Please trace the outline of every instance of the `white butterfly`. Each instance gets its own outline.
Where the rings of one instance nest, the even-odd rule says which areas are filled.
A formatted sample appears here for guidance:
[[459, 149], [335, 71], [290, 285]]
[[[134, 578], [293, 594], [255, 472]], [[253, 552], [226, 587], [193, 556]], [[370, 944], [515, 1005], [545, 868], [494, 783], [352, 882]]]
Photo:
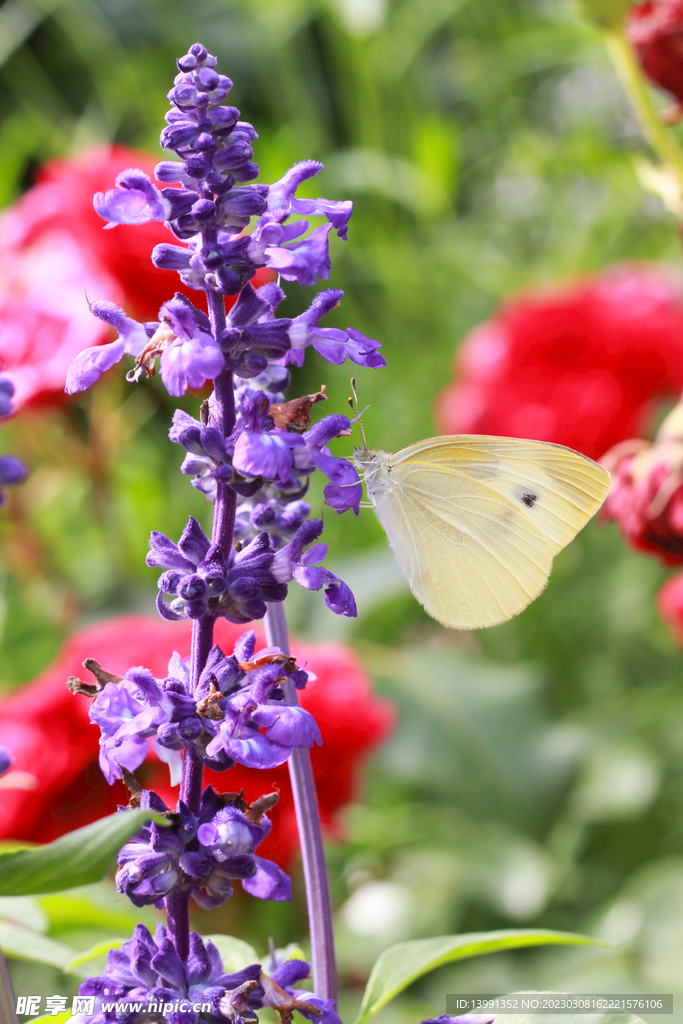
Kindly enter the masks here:
[[567, 545], [599, 509], [609, 491], [610, 475], [603, 467], [571, 449], [551, 443], [480, 435], [455, 435], [425, 439], [391, 454], [364, 448], [355, 450], [354, 462], [364, 473], [367, 495], [388, 538], [391, 547], [415, 597], [432, 617], [450, 628], [471, 629], [495, 625], [516, 616], [540, 594], [546, 584], [554, 556]]

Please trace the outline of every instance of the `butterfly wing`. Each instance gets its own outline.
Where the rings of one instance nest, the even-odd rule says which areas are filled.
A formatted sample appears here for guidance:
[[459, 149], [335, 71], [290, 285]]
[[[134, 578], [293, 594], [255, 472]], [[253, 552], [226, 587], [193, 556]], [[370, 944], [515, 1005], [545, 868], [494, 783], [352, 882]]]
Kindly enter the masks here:
[[428, 439], [392, 455], [381, 480], [369, 484], [369, 492], [398, 561], [415, 595], [431, 615], [450, 628], [473, 629], [505, 621], [524, 609], [544, 588], [554, 554], [567, 544], [598, 509], [607, 492], [610, 477], [603, 468], [569, 449], [540, 442], [478, 436], [458, 436]]
[[606, 469], [580, 453], [563, 446], [546, 442], [480, 435], [457, 435], [428, 439], [401, 450], [391, 457], [391, 467], [425, 461], [431, 466], [444, 467], [485, 483], [501, 496], [511, 499], [517, 508], [534, 521], [541, 531], [553, 555], [567, 545], [600, 508], [609, 490], [610, 476]]

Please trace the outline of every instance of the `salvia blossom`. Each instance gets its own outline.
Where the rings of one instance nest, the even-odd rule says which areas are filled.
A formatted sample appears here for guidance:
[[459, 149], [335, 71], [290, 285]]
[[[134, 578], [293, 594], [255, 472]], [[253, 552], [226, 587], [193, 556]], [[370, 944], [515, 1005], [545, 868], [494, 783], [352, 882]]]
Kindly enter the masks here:
[[[283, 1021], [291, 1018], [294, 1010], [323, 1024], [340, 1024], [335, 1011], [322, 1009], [325, 1001], [311, 992], [294, 992], [286, 983], [289, 978], [300, 979], [309, 975], [310, 967], [303, 961], [285, 961], [267, 976], [258, 963], [231, 974], [225, 973], [219, 952], [210, 940], [204, 940], [195, 931], [190, 934], [188, 955], [181, 959], [163, 926], [158, 924], [153, 937], [144, 925], [138, 924], [131, 939], [124, 943], [120, 950], [110, 950], [102, 978], [86, 978], [79, 988], [79, 995], [95, 997], [94, 1014], [77, 1014], [71, 1018], [74, 1024], [126, 1024], [133, 1019], [163, 1018], [175, 1024], [214, 1024], [218, 1021], [233, 1021], [240, 1024], [257, 1024], [257, 1010], [268, 1006], [280, 1011]], [[128, 1010], [129, 1003], [144, 1006], [144, 1010]]]
[[602, 512], [603, 518], [617, 522], [628, 543], [637, 550], [658, 556], [665, 565], [683, 565], [683, 406], [677, 405], [664, 421], [653, 443], [637, 440], [623, 442], [609, 451], [602, 460], [612, 474], [612, 484]]
[[436, 420], [442, 433], [481, 433], [530, 438], [564, 444], [598, 460], [614, 444], [643, 433], [658, 398], [677, 397], [683, 387], [683, 309], [677, 289], [660, 267], [643, 265], [623, 265], [595, 278], [546, 293], [531, 294], [508, 301], [493, 317], [470, 332], [457, 353], [455, 381], [440, 394], [436, 408]]
[[[160, 305], [156, 321], [139, 322], [112, 302], [97, 297], [90, 312], [116, 331], [116, 340], [82, 350], [70, 367], [65, 390], [71, 395], [88, 388], [125, 355], [133, 361], [126, 378], [133, 383], [158, 371], [169, 395], [180, 397], [212, 380], [215, 388], [195, 417], [177, 410], [170, 435], [187, 453], [181, 469], [215, 506], [210, 537], [193, 516], [177, 542], [154, 530], [146, 563], [161, 570], [157, 608], [164, 620], [192, 620], [192, 655], [186, 660], [175, 652], [162, 679], [142, 665], [115, 674], [90, 657], [84, 662], [95, 682], [69, 679], [70, 690], [93, 699], [89, 717], [100, 729], [100, 767], [110, 785], [121, 778], [131, 793], [131, 804], [165, 816], [166, 824], [152, 819], [120, 852], [117, 885], [136, 905], [166, 906], [170, 937], [139, 934], [130, 952], [111, 958], [103, 978], [88, 980], [82, 991], [98, 995], [119, 980], [123, 997], [140, 988], [153, 1000], [160, 984], [193, 992], [185, 967], [191, 960], [189, 900], [209, 909], [225, 901], [236, 878], [250, 895], [278, 900], [291, 897], [290, 881], [276, 864], [254, 853], [271, 828], [264, 813], [273, 802], [267, 794], [252, 803], [201, 786], [204, 768], [219, 773], [235, 766], [272, 770], [323, 740], [317, 722], [295, 697], [313, 676], [278, 646], [256, 651], [256, 633], [244, 632], [228, 656], [213, 638], [219, 619], [241, 625], [263, 617], [285, 600], [290, 581], [323, 593], [327, 606], [338, 615], [355, 616], [355, 600], [345, 583], [322, 565], [328, 550], [319, 540], [323, 526], [304, 499], [311, 473], [319, 469], [328, 477], [324, 498], [337, 513], [359, 508], [362, 487], [354, 466], [329, 452], [330, 441], [350, 433], [349, 417], [334, 413], [313, 424], [310, 412], [326, 393], [285, 401], [289, 364], [301, 366], [308, 347], [336, 365], [348, 359], [365, 368], [385, 365], [377, 343], [353, 328], [320, 327], [320, 320], [340, 303], [341, 291], [323, 289], [299, 317], [278, 319], [276, 311], [285, 294], [279, 284], [252, 285], [260, 269], [276, 272], [280, 279], [310, 286], [330, 276], [329, 234], [346, 237], [351, 203], [297, 198], [297, 188], [322, 168], [316, 161], [301, 161], [272, 186], [254, 183], [259, 171], [252, 158], [256, 132], [226, 100], [232, 84], [200, 43], [180, 59], [160, 144], [180, 159], [156, 165], [156, 184], [138, 167], [121, 171], [113, 187], [96, 194], [93, 206], [109, 227], [163, 222], [181, 244], [160, 243], [152, 253], [155, 266], [177, 273], [183, 286], [206, 295], [207, 313], [180, 291]], [[199, 978], [218, 988], [205, 1019], [248, 1021], [261, 1006], [273, 1007], [289, 1022], [292, 1010], [338, 1024], [331, 986], [307, 1003], [291, 985], [305, 975], [282, 965], [284, 988], [255, 965], [234, 985], [221, 976], [198, 939], [204, 958]], [[171, 785], [181, 784], [174, 812], [152, 790], [143, 791], [135, 775], [152, 749], [170, 768]], [[298, 794], [313, 784], [309, 767], [298, 767]], [[198, 1020], [166, 1006], [161, 1012], [168, 1020]], [[319, 827], [310, 812], [305, 834], [307, 842]], [[310, 228], [308, 217], [322, 217], [325, 223]], [[228, 313], [224, 296], [237, 297]]]
[[627, 36], [648, 79], [671, 94], [679, 104], [683, 103], [683, 62], [681, 58], [681, 48], [683, 37], [683, 3], [679, 0], [645, 0], [630, 6], [626, 22]]
[[286, 761], [294, 747], [311, 747], [322, 740], [313, 716], [302, 708], [284, 703], [281, 685], [288, 678], [296, 688], [304, 688], [312, 674], [300, 668], [276, 648], [268, 648], [255, 654], [256, 636], [252, 630], [241, 637], [229, 658], [216, 645], [211, 649], [196, 690], [191, 692], [189, 662], [175, 653], [169, 663], [167, 679], [157, 680], [146, 668], [129, 669], [122, 678], [114, 676], [95, 662], [85, 663], [96, 679], [92, 685], [73, 677], [69, 684], [72, 691], [94, 697], [89, 718], [100, 727], [100, 766], [109, 783], [122, 776], [122, 768], [133, 773], [147, 758], [151, 736], [158, 756], [170, 765], [172, 785], [179, 781], [182, 764], [181, 751], [191, 747], [210, 768], [221, 771], [236, 762], [253, 768], [272, 768]]
[[[117, 805], [128, 800], [123, 782], [107, 783], [98, 766], [98, 732], [89, 719], [91, 700], [75, 699], [63, 684], [66, 677], [82, 675], [83, 661], [91, 657], [122, 678], [130, 665], [145, 665], [156, 678], [165, 678], [174, 649], [184, 659], [190, 652], [191, 618], [171, 623], [150, 615], [128, 614], [83, 627], [72, 634], [54, 661], [39, 678], [4, 697], [0, 703], [0, 743], [14, 755], [13, 771], [5, 777], [0, 809], [0, 838], [42, 843], [51, 841], [67, 831], [90, 823], [102, 815], [116, 812]], [[293, 639], [297, 660], [310, 671], [306, 689], [297, 691], [301, 701], [319, 725], [324, 744], [311, 752], [323, 823], [331, 836], [342, 837], [340, 809], [358, 797], [366, 758], [389, 733], [395, 720], [394, 706], [374, 693], [372, 684], [353, 650], [340, 644], [304, 645]], [[280, 801], [267, 813], [274, 826], [260, 845], [263, 855], [286, 867], [299, 847], [287, 764], [267, 771], [267, 786], [279, 789]], [[261, 771], [236, 764], [227, 775], [206, 769], [205, 779], [217, 789], [245, 790], [248, 799], [255, 800], [263, 791]], [[174, 806], [177, 792], [169, 784], [169, 770], [152, 748], [145, 762], [145, 785], [157, 791], [169, 806]], [[244, 628], [221, 617], [216, 623], [214, 638], [223, 650], [232, 650]]]
[[[262, 899], [291, 900], [291, 881], [278, 865], [255, 855], [255, 849], [270, 830], [270, 822], [257, 803], [251, 807], [235, 793], [222, 798], [209, 786], [203, 792], [199, 812], [195, 816], [181, 800], [176, 814], [171, 815], [163, 801], [153, 792], [143, 791], [139, 800], [140, 807], [167, 815], [170, 823], [166, 826], [153, 822], [146, 825], [121, 850], [118, 856], [117, 888], [137, 906], [152, 905], [162, 908], [168, 892], [185, 888], [203, 909], [212, 909], [223, 903], [233, 892], [232, 881], [238, 878], [247, 892]], [[266, 805], [277, 802], [277, 793], [261, 801]]]

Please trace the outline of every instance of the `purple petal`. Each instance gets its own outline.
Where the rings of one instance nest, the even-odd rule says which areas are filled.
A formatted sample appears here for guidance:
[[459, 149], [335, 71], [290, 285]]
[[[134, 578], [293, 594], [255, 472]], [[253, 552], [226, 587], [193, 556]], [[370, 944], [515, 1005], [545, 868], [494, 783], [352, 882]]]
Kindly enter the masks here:
[[150, 549], [146, 557], [146, 564], [150, 567], [157, 567], [171, 569], [182, 569], [190, 573], [196, 568], [196, 564], [189, 561], [180, 551], [177, 545], [159, 531], [152, 531], [150, 538]]
[[107, 345], [93, 347], [83, 350], [74, 360], [69, 367], [66, 379], [65, 392], [70, 395], [83, 391], [91, 386], [100, 378], [101, 374], [121, 360], [126, 350], [125, 341], [121, 338]]
[[164, 981], [168, 982], [182, 993], [186, 988], [185, 970], [182, 961], [170, 939], [166, 938], [162, 942], [160, 951], [152, 958], [151, 965]]
[[[145, 325], [141, 324], [129, 317], [118, 307], [114, 303], [107, 301], [97, 301], [89, 304], [90, 312], [116, 330], [120, 338], [125, 340], [127, 353], [136, 356], [142, 351], [151, 336]], [[155, 330], [158, 325], [154, 323], [153, 327]]]
[[287, 280], [295, 280], [303, 286], [313, 285], [318, 279], [328, 279], [330, 271], [329, 243], [328, 238], [332, 225], [327, 224], [317, 228], [305, 239], [290, 246], [274, 246], [266, 249], [266, 266], [277, 271]]
[[316, 175], [323, 169], [323, 165], [317, 161], [310, 160], [299, 162], [289, 169], [281, 179], [270, 186], [268, 192], [267, 206], [279, 219], [289, 213], [291, 201], [298, 187], [303, 181]]
[[329, 441], [336, 437], [349, 433], [351, 428], [351, 421], [345, 416], [341, 414], [331, 414], [322, 419], [303, 435], [305, 442], [309, 447], [319, 449], [328, 444]]
[[282, 870], [278, 865], [271, 861], [258, 857], [254, 857], [256, 864], [256, 872], [251, 878], [242, 880], [242, 888], [255, 897], [277, 901], [291, 901], [292, 895], [291, 879]]
[[178, 548], [181, 554], [190, 562], [196, 566], [205, 559], [210, 548], [211, 542], [202, 529], [198, 521], [191, 515], [179, 541]]
[[349, 338], [348, 353], [351, 360], [359, 365], [372, 368], [379, 368], [386, 365], [386, 360], [376, 350], [381, 347], [380, 343], [363, 335], [361, 332], [351, 327], [347, 328], [347, 334]]
[[246, 767], [264, 769], [271, 769], [277, 767], [285, 762], [291, 754], [291, 748], [281, 746], [268, 740], [266, 736], [256, 732], [250, 737], [245, 736], [235, 739], [230, 738], [223, 730], [207, 745], [207, 755], [212, 757], [221, 750], [225, 751], [230, 758]]
[[354, 597], [348, 585], [328, 570], [322, 570], [327, 577], [327, 584], [325, 587], [324, 599], [327, 606], [336, 614], [352, 617], [357, 617], [357, 609]]
[[178, 621], [184, 617], [176, 613], [170, 607], [163, 599], [163, 594], [159, 592], [156, 599], [156, 606], [159, 613], [166, 621]]
[[324, 215], [336, 230], [339, 237], [345, 240], [347, 239], [347, 226], [353, 210], [353, 203], [349, 201], [332, 201], [322, 198], [315, 200], [294, 198], [291, 203], [291, 212], [298, 213], [310, 216]]
[[313, 565], [324, 560], [327, 557], [328, 547], [326, 543], [319, 543], [311, 546], [301, 557], [301, 565]]
[[312, 715], [300, 706], [274, 705], [260, 705], [251, 715], [254, 722], [261, 727], [265, 727], [266, 735], [269, 739], [284, 746], [312, 748], [315, 744], [322, 745], [322, 739], [319, 728]]
[[96, 193], [92, 200], [96, 211], [103, 219], [109, 221], [108, 228], [118, 223], [135, 224], [145, 223], [151, 220], [167, 220], [172, 215], [171, 205], [143, 172], [135, 169], [130, 169], [119, 174], [116, 180], [117, 187], [104, 193]]
[[212, 336], [203, 333], [190, 340], [184, 341], [178, 340], [165, 349], [161, 356], [161, 376], [168, 393], [175, 397], [183, 397], [188, 387], [198, 391], [205, 383], [207, 379], [212, 380], [218, 376], [225, 364], [225, 359], [218, 344]]
[[240, 473], [250, 476], [262, 476], [271, 480], [278, 479], [283, 483], [287, 481], [293, 465], [293, 458], [290, 448], [281, 437], [274, 432], [259, 433], [244, 431], [240, 436], [235, 446], [233, 465]]
[[270, 972], [270, 976], [275, 983], [283, 988], [291, 986], [298, 981], [306, 979], [310, 976], [310, 965], [305, 961], [297, 958], [288, 960], [280, 963], [274, 971]]
[[176, 293], [174, 297], [163, 304], [159, 312], [160, 319], [168, 323], [176, 337], [182, 340], [190, 340], [202, 334], [210, 333], [211, 329], [207, 315], [191, 303], [189, 299], [181, 293]]
[[300, 990], [290, 989], [290, 994], [297, 1000], [309, 1003], [321, 1010], [321, 1014], [315, 1015], [308, 1013], [304, 1010], [298, 1010], [302, 1015], [319, 1024], [342, 1024], [341, 1019], [336, 1011], [336, 1002], [332, 999], [325, 1000], [320, 996], [307, 990]]
[[311, 566], [295, 565], [292, 570], [293, 577], [299, 585], [308, 590], [316, 591], [320, 590], [325, 582], [324, 570], [317, 566]]
[[261, 294], [261, 289], [257, 292], [249, 282], [242, 289], [235, 304], [229, 312], [227, 321], [230, 326], [242, 328], [248, 326], [256, 321], [271, 310], [271, 306], [265, 295]]
[[339, 513], [352, 509], [358, 516], [362, 495], [362, 485], [358, 474], [354, 466], [345, 459], [338, 458], [319, 452], [314, 455], [315, 464], [332, 481], [324, 489], [324, 495], [329, 505]]

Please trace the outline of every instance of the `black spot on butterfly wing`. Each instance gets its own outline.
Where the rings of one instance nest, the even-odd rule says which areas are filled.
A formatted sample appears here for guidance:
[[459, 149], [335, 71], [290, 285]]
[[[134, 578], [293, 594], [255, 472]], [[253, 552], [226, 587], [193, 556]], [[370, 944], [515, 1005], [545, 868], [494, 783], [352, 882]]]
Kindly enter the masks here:
[[519, 499], [526, 507], [530, 509], [534, 507], [540, 496], [534, 492], [529, 490], [525, 490], [520, 495]]

